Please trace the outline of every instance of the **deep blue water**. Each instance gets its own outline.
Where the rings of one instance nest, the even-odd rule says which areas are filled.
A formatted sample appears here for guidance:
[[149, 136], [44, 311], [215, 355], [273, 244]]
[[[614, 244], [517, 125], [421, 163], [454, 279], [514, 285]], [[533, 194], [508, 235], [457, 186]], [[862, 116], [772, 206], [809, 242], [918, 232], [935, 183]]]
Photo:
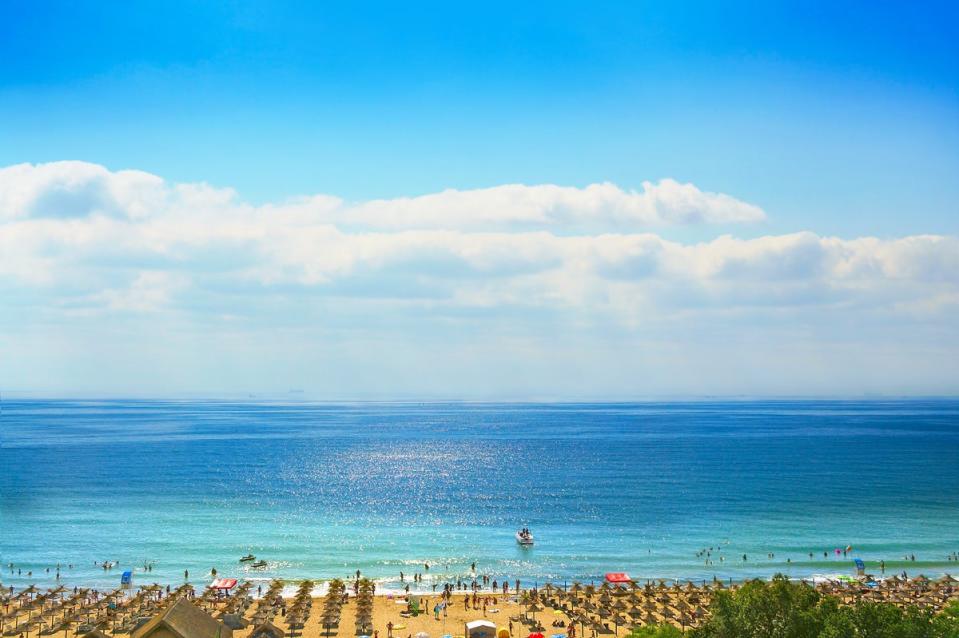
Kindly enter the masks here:
[[[819, 573], [850, 573], [852, 556], [887, 561], [887, 571], [934, 574], [959, 569], [947, 556], [959, 550], [959, 400], [775, 401], [608, 404], [347, 404], [118, 401], [4, 401], [0, 426], [0, 564], [14, 563], [22, 572], [1, 570], [3, 584], [54, 583], [46, 568], [61, 563], [66, 584], [114, 585], [120, 574], [93, 567], [93, 560], [118, 559], [122, 568], [153, 562], [149, 581], [180, 583], [187, 568], [195, 581], [216, 565], [221, 575], [324, 579], [359, 570], [386, 581], [431, 564], [431, 578], [468, 574], [471, 561], [483, 573], [527, 581], [597, 579], [606, 571], [627, 571], [639, 578], [740, 578], [783, 572], [799, 578]], [[268, 570], [248, 573], [236, 560], [250, 551], [270, 562]], [[512, 534], [525, 523], [537, 534], [535, 549], [519, 549]], [[695, 554], [712, 545], [712, 565]], [[846, 558], [831, 551], [849, 544], [855, 548]]]

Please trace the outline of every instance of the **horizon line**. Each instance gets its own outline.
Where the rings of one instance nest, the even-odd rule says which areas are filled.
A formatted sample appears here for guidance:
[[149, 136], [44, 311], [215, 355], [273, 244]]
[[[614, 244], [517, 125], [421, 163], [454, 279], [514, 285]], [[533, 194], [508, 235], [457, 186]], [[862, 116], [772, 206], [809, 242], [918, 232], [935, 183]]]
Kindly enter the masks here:
[[388, 396], [379, 397], [361, 396], [322, 397], [299, 391], [269, 393], [228, 392], [123, 393], [98, 392], [52, 393], [44, 391], [8, 390], [0, 392], [0, 405], [5, 400], [70, 401], [158, 401], [236, 402], [261, 403], [278, 402], [312, 404], [549, 404], [616, 404], [676, 402], [814, 401], [926, 401], [930, 400], [953, 401], [959, 400], [959, 394], [885, 394], [881, 393], [841, 394], [668, 394], [640, 395], [632, 397], [610, 396], [606, 397], [572, 396], [563, 397], [533, 396], [500, 397]]

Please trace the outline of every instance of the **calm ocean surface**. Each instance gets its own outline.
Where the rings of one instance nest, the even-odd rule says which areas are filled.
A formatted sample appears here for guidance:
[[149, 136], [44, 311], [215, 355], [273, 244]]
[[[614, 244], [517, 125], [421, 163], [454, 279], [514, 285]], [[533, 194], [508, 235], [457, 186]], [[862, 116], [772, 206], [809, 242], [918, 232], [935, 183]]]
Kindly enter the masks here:
[[[5, 585], [54, 583], [52, 565], [63, 563], [63, 583], [115, 587], [122, 569], [152, 561], [154, 569], [138, 581], [180, 583], [185, 569], [200, 582], [214, 565], [222, 576], [324, 579], [359, 570], [390, 583], [431, 563], [430, 577], [466, 576], [474, 560], [480, 573], [534, 582], [600, 579], [606, 571], [627, 571], [636, 578], [742, 578], [783, 572], [795, 577], [852, 572], [851, 558], [886, 559], [888, 573], [959, 573], [959, 564], [946, 558], [959, 549], [959, 402], [950, 400], [907, 401], [772, 401], [606, 404], [349, 404], [114, 401], [3, 401], [0, 430], [0, 580]], [[533, 550], [518, 547], [512, 534], [525, 523], [533, 529], [537, 543]], [[249, 551], [270, 562], [266, 571], [248, 571], [236, 561]], [[121, 567], [107, 574], [92, 562], [119, 559]], [[846, 559], [831, 550], [849, 545], [855, 549]], [[712, 565], [696, 552], [712, 545]]]

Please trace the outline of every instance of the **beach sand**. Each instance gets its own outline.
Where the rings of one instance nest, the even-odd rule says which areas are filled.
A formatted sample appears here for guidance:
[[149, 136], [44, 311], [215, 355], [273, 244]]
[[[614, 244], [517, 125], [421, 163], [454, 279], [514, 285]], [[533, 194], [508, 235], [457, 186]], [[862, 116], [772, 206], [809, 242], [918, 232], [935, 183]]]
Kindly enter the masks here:
[[[442, 600], [439, 595], [420, 595], [421, 608], [429, 611], [415, 616], [406, 615], [408, 604], [403, 593], [376, 594], [373, 598], [373, 629], [378, 638], [388, 638], [388, 624], [393, 623], [393, 638], [408, 638], [424, 632], [432, 638], [439, 638], [448, 634], [454, 637], [463, 636], [465, 623], [481, 619], [495, 623], [498, 628], [511, 626], [510, 616], [523, 615], [525, 607], [512, 599], [486, 592], [480, 598], [495, 598], [496, 602], [483, 610], [467, 609], [464, 603], [465, 594], [453, 594], [449, 605], [435, 617], [432, 607]], [[294, 635], [301, 638], [352, 638], [358, 635], [356, 625], [357, 598], [351, 594], [347, 603], [341, 607], [341, 618], [337, 628], [330, 629], [323, 627], [322, 618], [326, 597], [313, 597], [309, 616], [302, 627], [297, 627], [293, 635], [282, 612], [273, 616], [271, 622], [288, 636]], [[554, 621], [561, 620], [565, 625], [568, 621], [567, 616], [545, 609], [535, 614], [535, 618], [545, 626], [544, 634], [565, 633], [565, 628], [551, 626]], [[28, 616], [35, 618], [41, 613], [38, 607], [32, 606], [32, 610], [22, 609], [13, 612], [7, 620], [5, 629], [11, 629], [15, 615], [19, 624], [26, 622]], [[218, 617], [225, 609], [225, 604], [221, 602], [210, 604], [197, 599], [190, 601]], [[249, 638], [256, 627], [251, 623], [246, 628], [234, 630], [233, 638]], [[525, 638], [530, 632], [526, 626], [513, 622], [513, 635]], [[244, 611], [244, 619], [249, 622], [257, 607], [255, 602]], [[51, 611], [50, 626], [59, 626], [58, 616]], [[158, 607], [152, 607], [150, 612], [155, 613], [168, 604], [165, 598]], [[291, 606], [293, 599], [287, 596], [284, 600], [286, 607]], [[68, 635], [73, 635], [79, 627], [72, 624]], [[31, 631], [35, 636], [40, 627], [34, 625]], [[129, 636], [127, 632], [119, 632], [115, 635]]]
[[[181, 595], [216, 617], [229, 622], [229, 614], [242, 614], [247, 626], [233, 631], [234, 638], [251, 638], [264, 618], [282, 632], [282, 638], [352, 638], [363, 634], [378, 638], [415, 638], [423, 633], [430, 638], [463, 637], [466, 622], [487, 619], [500, 631], [507, 628], [513, 638], [527, 638], [534, 630], [531, 623], [520, 622], [523, 616], [536, 618], [545, 637], [566, 633], [571, 617], [557, 608], [572, 609], [577, 618], [577, 638], [625, 635], [633, 624], [667, 623], [688, 627], [699, 623], [708, 613], [710, 598], [723, 584], [714, 583], [708, 586], [656, 584], [628, 589], [581, 587], [575, 584], [569, 593], [547, 587], [534, 596], [539, 602], [530, 608], [530, 591], [523, 591], [519, 598], [488, 590], [476, 594], [487, 606], [475, 609], [472, 600], [467, 608], [465, 592], [453, 593], [447, 606], [436, 615], [433, 608], [444, 599], [438, 594], [419, 594], [421, 614], [408, 616], [408, 600], [402, 592], [381, 592], [371, 598], [372, 623], [359, 631], [356, 624], [359, 601], [352, 591], [339, 610], [339, 623], [334, 628], [324, 625], [324, 610], [344, 597], [317, 596], [316, 584], [308, 581], [297, 586], [275, 582], [260, 599], [253, 584], [242, 584], [225, 597], [210, 589], [191, 599], [188, 589], [180, 588], [168, 596], [160, 585], [143, 588], [137, 593], [119, 590], [107, 595], [94, 596], [85, 590], [74, 593], [65, 588], [49, 593], [36, 589], [2, 595], [4, 636], [63, 632], [64, 637], [89, 630], [81, 627], [96, 624], [110, 635], [128, 636], [135, 627], [168, 607]], [[950, 600], [959, 597], [959, 581], [947, 577], [934, 581], [920, 577], [910, 580], [892, 578], [872, 587], [856, 581], [818, 583], [819, 592], [835, 596], [845, 605], [860, 600], [886, 601], [902, 606], [921, 605], [937, 612]], [[306, 616], [306, 621], [290, 625], [289, 620]]]
[[[464, 601], [465, 595], [454, 594], [445, 612], [440, 612], [438, 621], [434, 616], [433, 606], [442, 600], [439, 595], [421, 595], [421, 606], [429, 611], [414, 617], [405, 617], [400, 614], [408, 609], [405, 598], [392, 595], [374, 595], [373, 614], [373, 628], [381, 638], [387, 638], [387, 624], [393, 623], [393, 638], [406, 638], [423, 632], [434, 638], [448, 634], [454, 636], [463, 636], [465, 623], [475, 620], [484, 619], [496, 624], [498, 628], [510, 626], [510, 616], [523, 613], [523, 607], [511, 599], [506, 599], [501, 595], [495, 596], [496, 603], [488, 607], [486, 612], [465, 608]], [[296, 633], [304, 638], [324, 638], [328, 635], [321, 623], [323, 598], [313, 598], [313, 612], [303, 628]], [[356, 637], [355, 623], [357, 606], [355, 597], [351, 596], [348, 603], [342, 607], [342, 616], [338, 629], [332, 631], [330, 635], [340, 638]], [[556, 619], [568, 620], [564, 615], [554, 614], [551, 610], [536, 614], [536, 618], [548, 626]], [[254, 628], [249, 627], [234, 633], [234, 638], [247, 638]], [[279, 614], [272, 622], [282, 629], [290, 631]], [[513, 634], [525, 638], [529, 632], [523, 631]], [[518, 623], [514, 623], [514, 633], [522, 627]], [[566, 633], [557, 627], [556, 631], [543, 633]]]

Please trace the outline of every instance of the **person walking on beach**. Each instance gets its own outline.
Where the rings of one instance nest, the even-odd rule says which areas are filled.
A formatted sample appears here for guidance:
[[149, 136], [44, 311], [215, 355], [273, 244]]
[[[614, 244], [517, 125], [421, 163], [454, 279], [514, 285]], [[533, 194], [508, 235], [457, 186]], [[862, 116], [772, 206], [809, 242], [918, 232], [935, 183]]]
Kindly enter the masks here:
[[392, 621], [391, 621], [387, 623], [387, 638], [392, 638], [393, 636], [393, 625]]

